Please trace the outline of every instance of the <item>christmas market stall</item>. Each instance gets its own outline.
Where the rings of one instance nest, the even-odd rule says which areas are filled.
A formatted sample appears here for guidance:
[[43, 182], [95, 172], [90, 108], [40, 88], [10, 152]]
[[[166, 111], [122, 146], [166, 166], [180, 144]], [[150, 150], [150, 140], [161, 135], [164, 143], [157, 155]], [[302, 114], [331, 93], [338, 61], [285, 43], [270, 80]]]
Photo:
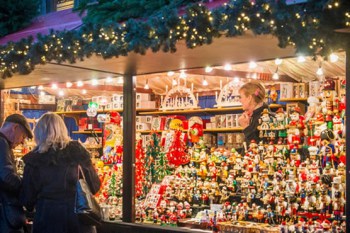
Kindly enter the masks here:
[[[345, 232], [349, 227], [346, 188], [350, 183], [346, 143], [348, 139], [346, 119], [348, 115], [346, 83], [350, 78], [349, 45], [350, 6], [348, 1], [323, 0], [319, 1], [232, 1], [207, 1], [150, 1], [146, 5], [139, 1], [125, 1], [126, 4], [106, 2], [92, 4], [82, 1], [76, 9], [84, 13], [82, 19], [74, 15], [74, 31], [65, 20], [66, 31], [47, 30], [34, 38], [14, 34], [0, 39], [1, 108], [2, 118], [18, 111], [26, 116], [34, 128], [36, 120], [46, 111], [53, 111], [63, 117], [72, 138], [80, 141], [89, 150], [102, 184], [100, 191], [95, 196], [101, 207], [103, 219], [97, 232], [313, 232]], [[266, 107], [258, 117], [257, 139], [247, 141], [239, 121], [244, 111], [239, 90], [245, 83], [261, 83], [265, 90], [264, 101]], [[29, 141], [16, 150], [19, 172], [24, 168], [20, 158], [36, 145]], [[59, 13], [62, 18], [73, 13]], [[56, 16], [52, 14], [41, 18]]]

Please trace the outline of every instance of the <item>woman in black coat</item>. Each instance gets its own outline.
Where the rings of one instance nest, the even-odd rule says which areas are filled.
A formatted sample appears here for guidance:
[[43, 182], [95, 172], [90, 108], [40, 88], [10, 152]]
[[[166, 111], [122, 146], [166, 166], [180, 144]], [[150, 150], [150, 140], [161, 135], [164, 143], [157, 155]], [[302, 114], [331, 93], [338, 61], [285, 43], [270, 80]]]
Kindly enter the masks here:
[[268, 105], [264, 102], [265, 98], [265, 89], [261, 83], [256, 81], [246, 82], [239, 90], [240, 98], [242, 105], [243, 111], [242, 115], [241, 115], [238, 120], [239, 125], [243, 128], [243, 132], [245, 136], [245, 141], [248, 147], [253, 139], [257, 144], [261, 140], [259, 136], [259, 130], [257, 129], [259, 125], [259, 120], [264, 109], [266, 109], [270, 112]]
[[23, 177], [23, 185], [20, 199], [23, 205], [30, 211], [35, 208], [35, 212], [33, 224], [33, 233], [85, 233], [96, 232], [95, 227], [82, 224], [74, 212], [75, 200], [76, 184], [78, 177], [78, 163], [82, 167], [86, 180], [92, 193], [96, 194], [100, 187], [100, 181], [91, 161], [89, 153], [79, 142], [71, 140], [68, 135], [67, 129], [61, 117], [53, 113], [45, 113], [39, 120], [34, 130], [35, 141], [37, 145], [34, 150], [24, 156], [25, 167]]

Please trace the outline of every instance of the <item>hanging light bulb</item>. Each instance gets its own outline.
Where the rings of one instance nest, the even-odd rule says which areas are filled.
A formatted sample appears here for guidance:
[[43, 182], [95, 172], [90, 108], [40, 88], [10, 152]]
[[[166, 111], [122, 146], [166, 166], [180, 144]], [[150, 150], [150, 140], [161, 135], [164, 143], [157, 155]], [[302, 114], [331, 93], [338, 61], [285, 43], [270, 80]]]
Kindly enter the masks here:
[[230, 64], [225, 64], [224, 69], [224, 70], [228, 71], [232, 70], [232, 68]]
[[97, 79], [93, 79], [92, 81], [91, 79], [91, 84], [94, 86], [98, 85], [98, 80]]
[[78, 81], [77, 84], [78, 87], [81, 87], [85, 84], [81, 81]]
[[277, 80], [279, 79], [278, 68], [280, 67], [277, 66], [276, 70], [272, 77], [272, 79]]
[[318, 76], [322, 76], [324, 73], [321, 65], [320, 65], [316, 72], [316, 73]]
[[109, 75], [106, 79], [106, 83], [111, 83], [112, 81], [112, 79]]
[[205, 66], [205, 71], [206, 73], [210, 73], [213, 69], [212, 67], [208, 66], [206, 68]]
[[297, 60], [298, 63], [302, 63], [306, 61], [305, 57], [303, 56], [299, 56]]
[[82, 91], [82, 95], [83, 93], [85, 95], [87, 92], [84, 88]]
[[275, 60], [275, 64], [278, 65], [282, 64], [282, 59], [276, 58]]
[[257, 67], [257, 63], [253, 61], [252, 60], [249, 64], [249, 69], [255, 69]]
[[123, 84], [124, 82], [123, 76], [119, 76], [117, 82], [119, 84]]
[[144, 89], [149, 89], [148, 79], [146, 79], [146, 83], [145, 84]]
[[338, 61], [339, 57], [339, 56], [333, 53], [329, 56], [330, 62], [334, 63]]
[[187, 75], [186, 75], [185, 71], [182, 70], [180, 74], [180, 78], [185, 79], [186, 79]]
[[177, 85], [177, 80], [176, 82], [175, 76], [172, 81], [172, 85], [175, 86]]
[[202, 83], [203, 86], [208, 86], [208, 83], [204, 75]]
[[68, 88], [72, 87], [73, 84], [70, 82], [66, 82], [66, 87]]
[[51, 88], [55, 90], [56, 89], [58, 89], [57, 83], [56, 85], [55, 83], [51, 85]]
[[170, 77], [174, 75], [174, 72], [172, 71], [170, 71], [166, 74]]
[[65, 91], [61, 90], [58, 92], [59, 96], [64, 96], [64, 92]]

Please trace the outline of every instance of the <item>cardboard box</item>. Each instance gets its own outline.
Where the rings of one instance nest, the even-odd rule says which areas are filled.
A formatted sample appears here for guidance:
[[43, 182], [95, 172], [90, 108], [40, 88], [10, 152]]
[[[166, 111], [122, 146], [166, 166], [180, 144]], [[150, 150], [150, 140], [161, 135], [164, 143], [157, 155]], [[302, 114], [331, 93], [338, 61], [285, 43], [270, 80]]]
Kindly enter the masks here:
[[152, 122], [147, 120], [149, 120], [149, 116], [136, 116], [136, 123], [150, 123]]
[[107, 104], [105, 109], [108, 110], [112, 110], [113, 103], [109, 103]]
[[151, 124], [149, 123], [137, 123], [136, 126], [136, 130], [151, 130]]
[[136, 101], [144, 102], [145, 101], [150, 101], [150, 94], [146, 93], [136, 93]]
[[309, 96], [319, 97], [320, 95], [320, 87], [321, 85], [319, 81], [313, 81], [309, 82]]
[[227, 127], [226, 116], [227, 115], [220, 115], [220, 122], [221, 128], [226, 128]]
[[234, 124], [234, 114], [226, 114], [226, 126], [227, 128], [231, 128], [235, 126], [233, 126]]
[[293, 83], [281, 83], [280, 86], [280, 99], [284, 99], [293, 98]]
[[98, 100], [99, 96], [93, 96], [91, 100], [91, 102], [98, 103]]
[[112, 96], [112, 100], [113, 104], [115, 102], [123, 102], [123, 95], [119, 94], [113, 94]]
[[155, 109], [156, 107], [156, 102], [154, 101], [143, 101], [141, 102], [140, 103], [140, 107], [138, 108], [149, 109]]
[[307, 87], [306, 83], [294, 83], [293, 86], [293, 94], [292, 98], [307, 98], [308, 96], [308, 85]]
[[206, 123], [205, 127], [207, 128], [205, 129], [212, 129], [212, 124], [213, 123], [210, 122]]
[[38, 103], [41, 104], [54, 104], [56, 103], [56, 99], [54, 95], [39, 95]]

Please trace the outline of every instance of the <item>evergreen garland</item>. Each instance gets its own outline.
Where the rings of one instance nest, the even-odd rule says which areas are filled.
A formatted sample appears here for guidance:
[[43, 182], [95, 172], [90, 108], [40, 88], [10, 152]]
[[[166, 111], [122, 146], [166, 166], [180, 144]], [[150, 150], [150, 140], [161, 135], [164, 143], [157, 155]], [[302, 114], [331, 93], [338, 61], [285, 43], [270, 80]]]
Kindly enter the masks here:
[[29, 25], [35, 16], [37, 16], [39, 13], [40, 0], [24, 0], [18, 1], [7, 0], [1, 1], [0, 8], [0, 38], [6, 35], [17, 31]]
[[75, 11], [79, 11], [81, 15], [85, 12], [88, 14], [83, 18], [83, 23], [101, 24], [113, 22], [120, 22], [125, 21], [131, 19], [137, 19], [151, 16], [164, 7], [177, 8], [193, 3], [200, 2], [208, 2], [201, 0], [101, 0], [96, 4], [91, 4], [91, 0], [83, 0], [79, 2], [79, 5], [75, 9]]
[[[288, 6], [283, 1], [267, 0], [233, 0], [211, 11], [205, 6], [199, 3], [187, 6], [184, 15], [179, 16], [176, 8], [166, 6], [146, 20], [140, 20], [130, 19], [120, 24], [115, 21], [108, 21], [100, 24], [87, 22], [80, 30], [59, 32], [51, 31], [49, 35], [43, 36], [38, 36], [35, 43], [32, 38], [27, 38], [15, 43], [11, 43], [0, 47], [0, 72], [3, 79], [9, 77], [14, 73], [27, 74], [31, 72], [37, 64], [44, 64], [49, 61], [66, 62], [73, 63], [78, 60], [82, 60], [95, 54], [106, 59], [114, 57], [125, 56], [130, 52], [144, 54], [149, 48], [154, 52], [161, 50], [165, 52], [176, 52], [176, 43], [180, 40], [185, 40], [187, 47], [192, 48], [205, 44], [210, 44], [214, 38], [222, 36], [232, 37], [242, 35], [245, 31], [250, 30], [257, 34], [272, 34], [278, 38], [280, 47], [291, 45], [295, 46], [296, 52], [305, 55], [320, 55], [325, 56], [334, 51], [348, 48], [349, 44], [347, 35], [335, 33], [333, 30], [350, 26], [350, 0], [310, 0], [306, 3]], [[99, 14], [105, 18], [107, 15]]]

